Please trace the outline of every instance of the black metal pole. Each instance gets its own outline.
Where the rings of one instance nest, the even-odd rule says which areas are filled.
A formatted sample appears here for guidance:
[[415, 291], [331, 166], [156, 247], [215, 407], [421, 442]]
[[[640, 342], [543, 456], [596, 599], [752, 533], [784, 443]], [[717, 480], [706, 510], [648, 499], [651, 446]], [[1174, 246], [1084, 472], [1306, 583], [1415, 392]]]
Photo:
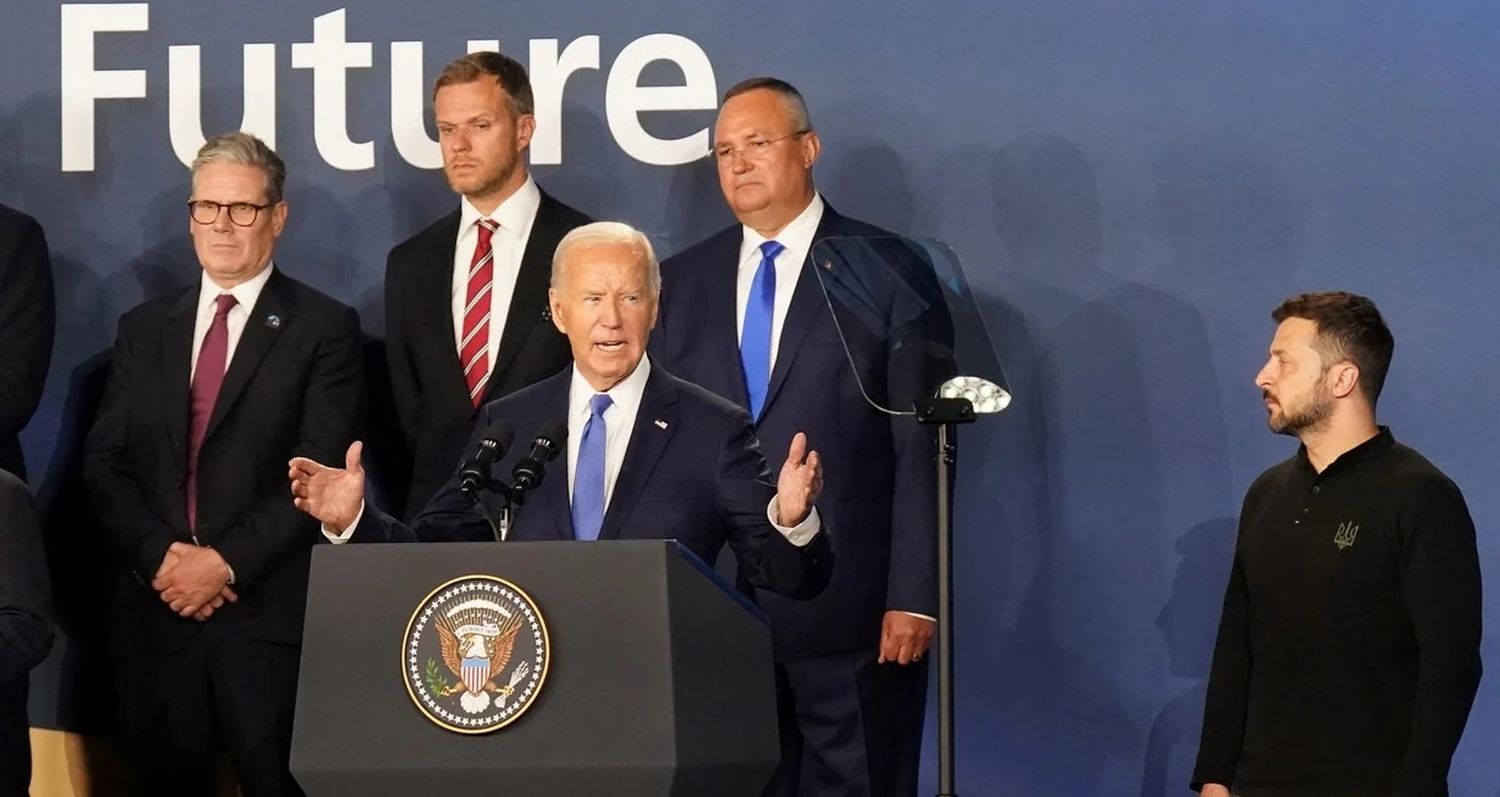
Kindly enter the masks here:
[[938, 564], [938, 613], [937, 648], [939, 715], [938, 730], [939, 797], [956, 797], [954, 739], [954, 674], [953, 641], [951, 479], [956, 458], [956, 428], [953, 423], [938, 424], [937, 474]]

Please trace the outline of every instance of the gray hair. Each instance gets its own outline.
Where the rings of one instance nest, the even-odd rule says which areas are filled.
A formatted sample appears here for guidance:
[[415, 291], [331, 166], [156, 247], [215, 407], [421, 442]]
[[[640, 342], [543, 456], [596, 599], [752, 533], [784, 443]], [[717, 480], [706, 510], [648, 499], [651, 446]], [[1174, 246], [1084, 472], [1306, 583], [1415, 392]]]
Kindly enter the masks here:
[[230, 163], [258, 168], [265, 174], [267, 201], [275, 204], [282, 200], [286, 175], [285, 163], [265, 142], [251, 133], [238, 131], [209, 138], [200, 148], [190, 166], [190, 176], [194, 178], [202, 166], [217, 163]]
[[758, 90], [767, 90], [779, 96], [786, 106], [795, 131], [808, 131], [813, 130], [807, 105], [800, 91], [789, 82], [779, 78], [767, 76], [760, 76], [743, 80], [727, 89], [723, 96], [723, 103], [737, 96]]
[[647, 268], [649, 288], [653, 297], [660, 295], [661, 287], [660, 265], [649, 240], [645, 234], [625, 223], [614, 221], [599, 221], [575, 228], [563, 237], [556, 248], [552, 261], [550, 285], [557, 288], [565, 260], [573, 250], [605, 245], [625, 245], [633, 249]]

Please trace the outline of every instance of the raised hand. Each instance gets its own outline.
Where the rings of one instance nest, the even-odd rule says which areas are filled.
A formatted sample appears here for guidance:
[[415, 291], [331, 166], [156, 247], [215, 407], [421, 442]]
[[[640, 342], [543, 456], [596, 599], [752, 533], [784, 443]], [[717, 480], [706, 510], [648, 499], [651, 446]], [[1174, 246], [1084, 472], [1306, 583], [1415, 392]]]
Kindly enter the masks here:
[[338, 532], [342, 532], [352, 525], [363, 505], [365, 474], [361, 464], [362, 442], [353, 442], [346, 454], [346, 463], [343, 469], [323, 465], [305, 457], [292, 458], [289, 463], [290, 486], [295, 506]]
[[784, 526], [796, 526], [807, 518], [823, 487], [823, 477], [820, 457], [816, 451], [808, 451], [806, 434], [799, 432], [793, 437], [787, 458], [782, 467], [778, 479], [777, 504], [780, 524]]

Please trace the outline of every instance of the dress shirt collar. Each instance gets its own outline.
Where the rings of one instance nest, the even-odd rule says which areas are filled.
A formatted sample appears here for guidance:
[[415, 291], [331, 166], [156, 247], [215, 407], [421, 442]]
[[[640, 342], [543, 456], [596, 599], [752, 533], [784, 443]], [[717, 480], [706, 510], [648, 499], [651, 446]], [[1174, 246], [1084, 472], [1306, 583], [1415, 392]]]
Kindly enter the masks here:
[[[529, 175], [526, 182], [509, 197], [504, 200], [488, 218], [498, 223], [501, 228], [519, 237], [528, 228], [539, 207], [541, 199], [539, 188]], [[465, 195], [461, 200], [461, 212], [459, 230], [460, 237], [467, 234], [478, 219], [484, 217]]]
[[[614, 406], [621, 410], [621, 417], [633, 418], [640, 407], [651, 367], [648, 358], [645, 354], [633, 372], [606, 392], [611, 398]], [[572, 369], [569, 395], [570, 421], [581, 423], [587, 420], [590, 412], [589, 405], [592, 398], [598, 393], [579, 372], [575, 364]]]
[[[799, 264], [807, 258], [824, 211], [825, 205], [819, 193], [815, 192], [813, 198], [806, 208], [777, 234], [774, 239], [785, 247], [786, 252], [799, 257]], [[758, 263], [760, 254], [757, 248], [768, 239], [747, 225], [742, 225], [742, 245], [740, 251], [740, 262], [743, 263], [753, 255]]]
[[253, 309], [258, 298], [268, 281], [275, 267], [272, 260], [256, 276], [227, 290], [214, 283], [205, 272], [200, 276], [200, 292], [197, 309], [200, 315], [208, 313], [210, 307], [214, 305], [218, 296], [224, 293], [231, 293], [237, 301], [236, 307], [243, 307], [247, 313]]

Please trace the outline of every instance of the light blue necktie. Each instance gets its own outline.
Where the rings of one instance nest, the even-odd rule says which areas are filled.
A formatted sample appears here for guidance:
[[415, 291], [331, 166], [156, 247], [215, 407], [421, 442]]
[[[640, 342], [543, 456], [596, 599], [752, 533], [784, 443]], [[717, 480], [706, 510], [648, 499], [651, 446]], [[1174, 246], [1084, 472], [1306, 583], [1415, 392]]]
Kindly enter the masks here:
[[591, 415], [582, 432], [574, 477], [572, 508], [573, 529], [577, 540], [596, 540], [600, 533], [606, 505], [605, 480], [605, 454], [607, 430], [603, 414], [613, 404], [609, 394], [595, 394], [590, 402]]
[[772, 239], [760, 245], [762, 257], [752, 283], [745, 310], [740, 346], [742, 364], [749, 400], [749, 408], [752, 418], [758, 418], [763, 408], [770, 382], [771, 350], [776, 284], [775, 259], [786, 247]]

